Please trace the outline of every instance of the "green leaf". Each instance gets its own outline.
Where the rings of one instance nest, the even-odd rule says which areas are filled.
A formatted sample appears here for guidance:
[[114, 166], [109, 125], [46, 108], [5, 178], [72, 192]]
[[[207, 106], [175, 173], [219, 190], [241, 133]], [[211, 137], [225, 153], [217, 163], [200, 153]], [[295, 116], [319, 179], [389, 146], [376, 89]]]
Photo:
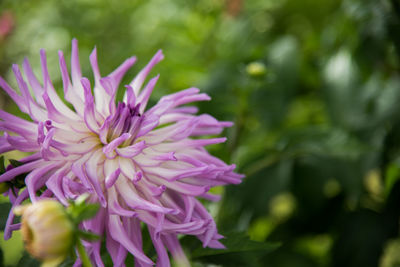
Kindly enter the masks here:
[[4, 156], [0, 156], [0, 174], [6, 173], [5, 172], [5, 161]]
[[72, 267], [74, 264], [75, 262], [76, 261], [71, 258], [69, 256], [66, 260], [61, 263], [58, 267]]
[[79, 237], [87, 241], [95, 241], [99, 240], [100, 236], [92, 232], [79, 230], [78, 233]]
[[74, 203], [76, 206], [80, 206], [84, 205], [86, 201], [89, 197], [90, 195], [86, 193], [81, 195], [74, 201]]
[[389, 164], [386, 170], [385, 187], [385, 194], [387, 197], [390, 193], [393, 186], [400, 177], [400, 170], [399, 166], [395, 163], [390, 163], [392, 164]]
[[273, 243], [259, 242], [250, 240], [246, 233], [240, 232], [234, 232], [225, 235], [225, 238], [221, 240], [226, 247], [226, 249], [218, 249], [204, 248], [200, 247], [194, 250], [192, 254], [192, 258], [198, 258], [208, 256], [228, 254], [232, 253], [253, 252], [257, 251], [266, 253], [271, 252], [278, 248], [281, 245], [278, 243]]
[[191, 260], [194, 262], [200, 262], [204, 264], [208, 264], [210, 263], [225, 266], [246, 266], [251, 267], [256, 266], [266, 266], [264, 265], [260, 265], [261, 258], [272, 252], [281, 245], [277, 243], [267, 243], [250, 240], [246, 233], [240, 232], [233, 232], [231, 233], [225, 234], [225, 238], [220, 240], [226, 247], [226, 249], [219, 249], [203, 248], [201, 242], [194, 237], [190, 236], [186, 236], [181, 239], [181, 243], [187, 252], [191, 251]]
[[14, 167], [18, 167], [23, 165], [25, 163], [16, 160], [10, 159], [9, 160], [10, 164]]
[[26, 252], [25, 252], [22, 257], [19, 261], [17, 265], [17, 267], [38, 267], [40, 266], [40, 262], [37, 260], [33, 258]]
[[71, 217], [74, 222], [74, 223], [79, 224], [81, 221], [89, 219], [95, 216], [99, 209], [99, 204], [97, 203], [86, 203], [87, 198], [88, 199], [89, 195], [87, 194], [83, 194], [75, 200], [68, 201], [70, 202], [70, 206], [67, 208], [67, 212]]
[[7, 203], [0, 203], [0, 230], [4, 230], [8, 216], [9, 213], [11, 208], [11, 203], [5, 202]]
[[99, 209], [99, 205], [97, 204], [86, 204], [86, 206], [83, 206], [79, 207], [79, 209], [75, 218], [77, 222], [81, 222], [81, 221], [89, 219], [95, 216]]

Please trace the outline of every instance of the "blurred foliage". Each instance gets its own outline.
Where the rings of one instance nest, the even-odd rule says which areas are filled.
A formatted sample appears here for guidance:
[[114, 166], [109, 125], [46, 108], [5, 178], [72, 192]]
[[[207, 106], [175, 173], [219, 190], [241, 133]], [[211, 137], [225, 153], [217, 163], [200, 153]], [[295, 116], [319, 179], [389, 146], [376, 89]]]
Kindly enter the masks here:
[[[11, 63], [21, 63], [25, 56], [29, 58], [36, 72], [40, 73], [38, 50], [43, 47], [47, 51], [50, 74], [57, 88], [62, 88], [57, 60], [57, 50], [62, 49], [68, 57], [71, 38], [76, 37], [79, 41], [83, 73], [92, 79], [87, 58], [95, 45], [98, 49], [100, 66], [104, 76], [134, 53], [140, 59], [123, 81], [127, 82], [160, 47], [167, 58], [154, 70], [162, 75], [152, 98], [153, 103], [162, 95], [193, 86], [199, 87], [214, 99], [210, 102], [199, 104], [200, 109], [222, 120], [232, 120], [236, 125], [227, 131], [229, 143], [210, 147], [211, 152], [229, 162], [234, 162], [247, 177], [241, 185], [226, 187], [221, 203], [208, 206], [216, 217], [221, 233], [228, 235], [226, 241], [244, 243], [241, 251], [235, 243], [231, 252], [214, 255], [200, 249], [200, 242], [184, 239], [185, 249], [192, 259], [194, 266], [284, 266], [379, 266], [386, 267], [399, 265], [400, 169], [400, 80], [399, 74], [400, 44], [400, 2], [396, 0], [191, 0], [122, 0], [118, 1], [88, 0], [31, 1], [15, 0], [0, 0], [0, 16], [5, 13], [10, 20], [8, 33], [0, 30], [0, 75], [15, 85], [10, 69]], [[0, 104], [3, 109], [18, 113], [17, 107], [1, 92]], [[5, 260], [12, 249], [3, 246]], [[239, 232], [247, 233], [251, 240], [245, 239]]]

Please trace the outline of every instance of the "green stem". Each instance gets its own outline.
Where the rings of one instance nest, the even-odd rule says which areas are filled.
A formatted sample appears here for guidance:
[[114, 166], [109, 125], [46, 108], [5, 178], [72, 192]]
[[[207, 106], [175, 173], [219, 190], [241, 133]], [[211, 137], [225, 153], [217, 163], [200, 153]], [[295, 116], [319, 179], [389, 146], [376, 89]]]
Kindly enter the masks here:
[[80, 258], [82, 262], [82, 266], [85, 267], [93, 267], [89, 258], [84, 247], [81, 242], [80, 239], [78, 239], [77, 244], [77, 248]]

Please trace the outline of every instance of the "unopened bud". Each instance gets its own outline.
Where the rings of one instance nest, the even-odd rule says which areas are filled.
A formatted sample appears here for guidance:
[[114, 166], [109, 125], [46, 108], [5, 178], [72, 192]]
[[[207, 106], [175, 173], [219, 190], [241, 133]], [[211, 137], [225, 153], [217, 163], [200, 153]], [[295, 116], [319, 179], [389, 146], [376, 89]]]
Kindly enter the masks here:
[[44, 262], [42, 266], [58, 266], [66, 257], [70, 251], [73, 245], [74, 233], [73, 225], [64, 208], [60, 203], [54, 200], [41, 200], [37, 202], [14, 208], [14, 213], [17, 215], [22, 215], [21, 233], [27, 251], [34, 257]]
[[266, 74], [267, 70], [266, 66], [263, 63], [259, 62], [251, 62], [253, 63], [249, 63], [246, 67], [246, 70], [249, 75], [255, 77], [260, 77]]

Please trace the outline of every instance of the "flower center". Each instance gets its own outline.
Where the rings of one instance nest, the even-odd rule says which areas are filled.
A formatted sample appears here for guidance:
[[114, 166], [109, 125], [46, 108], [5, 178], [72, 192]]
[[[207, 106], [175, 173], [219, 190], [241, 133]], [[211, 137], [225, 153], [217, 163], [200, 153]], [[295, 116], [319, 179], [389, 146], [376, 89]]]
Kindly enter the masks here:
[[140, 125], [143, 120], [143, 116], [140, 114], [139, 110], [140, 104], [133, 106], [128, 105], [120, 101], [117, 106], [116, 110], [113, 114], [106, 118], [104, 123], [100, 130], [99, 136], [101, 141], [104, 145], [103, 152], [108, 156], [113, 157], [115, 149], [119, 147], [124, 147], [132, 145], [135, 141], [136, 136], [140, 128]]

